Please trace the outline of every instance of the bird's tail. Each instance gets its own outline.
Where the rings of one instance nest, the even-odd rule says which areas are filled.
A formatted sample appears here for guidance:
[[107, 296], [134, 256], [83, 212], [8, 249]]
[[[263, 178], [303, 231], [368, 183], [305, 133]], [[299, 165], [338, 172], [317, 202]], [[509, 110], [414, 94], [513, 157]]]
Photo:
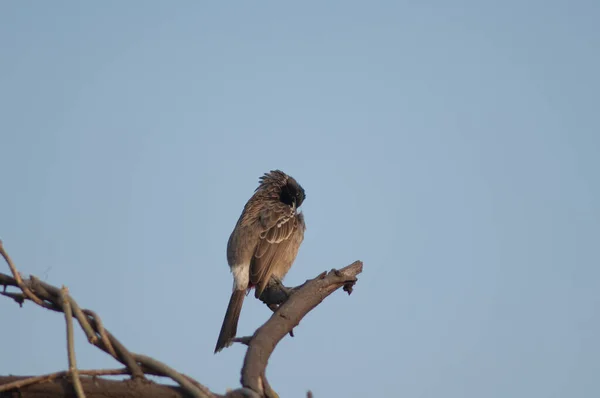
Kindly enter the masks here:
[[218, 338], [215, 348], [215, 353], [219, 352], [225, 347], [231, 345], [231, 341], [236, 335], [238, 322], [243, 302], [246, 294], [245, 290], [236, 290], [232, 293]]

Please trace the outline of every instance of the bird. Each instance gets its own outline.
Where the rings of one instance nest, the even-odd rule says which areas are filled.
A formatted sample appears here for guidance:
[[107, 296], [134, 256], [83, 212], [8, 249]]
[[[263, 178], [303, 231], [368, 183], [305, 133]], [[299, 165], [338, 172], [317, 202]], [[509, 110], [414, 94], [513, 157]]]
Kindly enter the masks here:
[[259, 185], [252, 196], [247, 202], [229, 238], [227, 246], [227, 259], [233, 278], [233, 289], [215, 348], [215, 354], [231, 344], [231, 340], [236, 336], [239, 317], [245, 296], [252, 288], [256, 289], [255, 296], [259, 298], [272, 276], [282, 281], [294, 262], [303, 239], [306, 228], [303, 215], [299, 210], [306, 197], [304, 189], [294, 178], [279, 170], [272, 170], [259, 178]]

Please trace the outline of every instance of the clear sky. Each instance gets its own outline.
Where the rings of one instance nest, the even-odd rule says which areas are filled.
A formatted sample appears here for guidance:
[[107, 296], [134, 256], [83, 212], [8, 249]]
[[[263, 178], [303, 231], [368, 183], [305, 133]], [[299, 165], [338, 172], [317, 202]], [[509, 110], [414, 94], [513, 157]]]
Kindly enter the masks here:
[[[278, 167], [296, 178], [308, 192], [303, 208], [308, 228], [302, 248], [285, 282], [293, 286], [326, 270], [362, 259], [366, 265], [352, 297], [338, 291], [313, 312], [276, 349], [267, 372], [271, 385], [284, 397], [302, 397], [311, 388], [317, 397], [391, 396], [433, 398], [600, 397], [600, 209], [600, 77], [600, 3], [596, 1], [452, 1], [210, 2], [208, 1], [0, 2], [0, 236], [22, 272], [68, 288], [82, 306], [99, 312], [106, 326], [131, 350], [158, 358], [219, 392], [237, 386], [245, 348], [239, 345], [212, 355], [232, 285], [225, 254], [227, 238], [261, 174]], [[23, 309], [2, 298], [0, 374], [36, 374], [66, 369], [64, 318], [27, 303]], [[82, 332], [77, 333], [77, 351], [80, 368], [118, 367], [110, 357], [88, 345]], [[271, 315], [266, 307], [250, 297], [244, 304], [238, 334], [250, 334]]]

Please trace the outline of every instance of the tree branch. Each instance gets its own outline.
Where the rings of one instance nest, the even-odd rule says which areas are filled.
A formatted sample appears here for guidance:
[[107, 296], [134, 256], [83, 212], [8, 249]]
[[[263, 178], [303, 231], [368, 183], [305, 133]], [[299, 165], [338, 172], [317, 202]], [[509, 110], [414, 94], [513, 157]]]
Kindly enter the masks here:
[[137, 361], [144, 364], [148, 368], [161, 375], [169, 377], [179, 384], [194, 397], [199, 398], [209, 398], [214, 395], [205, 387], [191, 378], [182, 374], [165, 364], [150, 357], [139, 354], [134, 354]]
[[[0, 253], [10, 267], [13, 277], [0, 272], [0, 285], [4, 286], [0, 294], [13, 299], [22, 306], [24, 301], [29, 300], [44, 308], [66, 314], [69, 370], [40, 376], [28, 377], [0, 376], [0, 393], [15, 390], [23, 397], [60, 396], [71, 394], [74, 385], [77, 396], [92, 398], [109, 396], [114, 397], [123, 396], [184, 397], [209, 398], [220, 397], [198, 382], [161, 362], [147, 356], [131, 352], [104, 327], [99, 316], [91, 310], [81, 309], [65, 288], [61, 289], [46, 283], [33, 276], [23, 280], [0, 241]], [[342, 269], [323, 273], [297, 287], [289, 288], [282, 285], [280, 281], [273, 279], [260, 297], [274, 312], [268, 321], [248, 337], [236, 337], [234, 341], [248, 345], [241, 373], [241, 388], [228, 392], [225, 397], [231, 398], [252, 397], [279, 397], [269, 384], [265, 375], [268, 361], [276, 346], [286, 334], [291, 333], [304, 316], [340, 287], [350, 294], [364, 265], [358, 261]], [[87, 337], [88, 341], [124, 364], [127, 368], [106, 370], [77, 370], [73, 345], [73, 316], [77, 320]], [[145, 374], [168, 377], [178, 383], [180, 388], [152, 383], [140, 383]], [[124, 375], [130, 374], [133, 380], [113, 381], [95, 378], [101, 375]], [[7, 292], [7, 287], [17, 287], [21, 292], [17, 293]], [[73, 384], [66, 383], [68, 375], [72, 378]], [[22, 389], [27, 387], [26, 395]]]
[[76, 359], [74, 345], [72, 312], [70, 303], [69, 302], [69, 296], [67, 288], [63, 286], [60, 292], [61, 302], [65, 316], [67, 335], [67, 345], [69, 369], [69, 374], [71, 375], [74, 386], [76, 392], [77, 398], [86, 398], [81, 383], [76, 363]]
[[[48, 284], [33, 276], [26, 280], [22, 280], [15, 267], [0, 241], [0, 252], [10, 266], [12, 274], [19, 277], [12, 277], [0, 273], [0, 282], [4, 287], [9, 286], [18, 287], [24, 293], [24, 298], [28, 299], [45, 308], [59, 312], [64, 312], [69, 319], [73, 319], [72, 309], [81, 316], [77, 319], [88, 337], [89, 328], [93, 329], [94, 338], [88, 338], [90, 342], [111, 355], [117, 360], [125, 365], [134, 379], [145, 379], [142, 366], [155, 370], [160, 376], [171, 377], [176, 382], [180, 384], [184, 391], [193, 397], [204, 398], [212, 396], [204, 393], [202, 388], [209, 392], [205, 387], [199, 388], [201, 384], [186, 376], [180, 374], [171, 368], [149, 357], [131, 353], [107, 330], [103, 328], [100, 319], [94, 312], [87, 310], [82, 310], [73, 298], [56, 287]], [[4, 296], [12, 293], [3, 292]], [[65, 308], [70, 314], [65, 312]], [[100, 335], [100, 340], [96, 337]]]
[[[54, 373], [31, 377], [13, 377], [14, 381], [0, 385], [0, 392], [22, 388], [32, 384], [47, 382], [55, 380], [55, 379], [68, 376], [69, 371], [60, 371]], [[83, 370], [79, 371], [80, 375], [93, 376], [118, 375], [125, 375], [129, 374], [128, 368], [122, 368], [120, 369], [109, 369], [87, 370]]]
[[[190, 394], [179, 386], [160, 384], [148, 381], [130, 380], [112, 380], [105, 378], [93, 376], [85, 376], [83, 371], [80, 371], [82, 384], [88, 398], [122, 398], [141, 397], [164, 398], [189, 398]], [[46, 379], [44, 375], [33, 378], [9, 376], [0, 376], [0, 388], [11, 387], [0, 391], [0, 397], [5, 398], [57, 398], [74, 397], [71, 383], [67, 376], [67, 371], [49, 375], [53, 377]], [[27, 380], [26, 385], [21, 383]]]
[[32, 293], [29, 289], [23, 282], [20, 275], [17, 271], [12, 260], [4, 248], [2, 240], [0, 240], [0, 253], [7, 263], [15, 280], [18, 287], [19, 287], [26, 297], [33, 301], [38, 305], [42, 305], [41, 300]]
[[350, 294], [353, 286], [357, 280], [357, 275], [362, 272], [363, 265], [361, 261], [357, 261], [341, 270], [333, 270], [326, 274], [324, 273], [302, 285], [292, 293], [288, 300], [279, 308], [263, 326], [256, 330], [249, 343], [242, 370], [241, 382], [243, 386], [265, 395], [263, 387], [266, 380], [264, 376], [268, 360], [279, 341], [297, 325], [303, 317], [320, 303], [328, 296], [341, 287]]

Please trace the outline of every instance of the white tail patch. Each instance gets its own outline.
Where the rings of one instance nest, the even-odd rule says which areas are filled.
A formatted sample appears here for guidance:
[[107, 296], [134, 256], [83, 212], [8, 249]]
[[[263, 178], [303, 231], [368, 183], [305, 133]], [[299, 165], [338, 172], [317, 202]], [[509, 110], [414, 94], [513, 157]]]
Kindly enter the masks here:
[[249, 271], [250, 265], [248, 264], [239, 264], [231, 267], [231, 271], [233, 274], [234, 279], [233, 286], [233, 290], [247, 290], [249, 283], [249, 275], [250, 269]]

